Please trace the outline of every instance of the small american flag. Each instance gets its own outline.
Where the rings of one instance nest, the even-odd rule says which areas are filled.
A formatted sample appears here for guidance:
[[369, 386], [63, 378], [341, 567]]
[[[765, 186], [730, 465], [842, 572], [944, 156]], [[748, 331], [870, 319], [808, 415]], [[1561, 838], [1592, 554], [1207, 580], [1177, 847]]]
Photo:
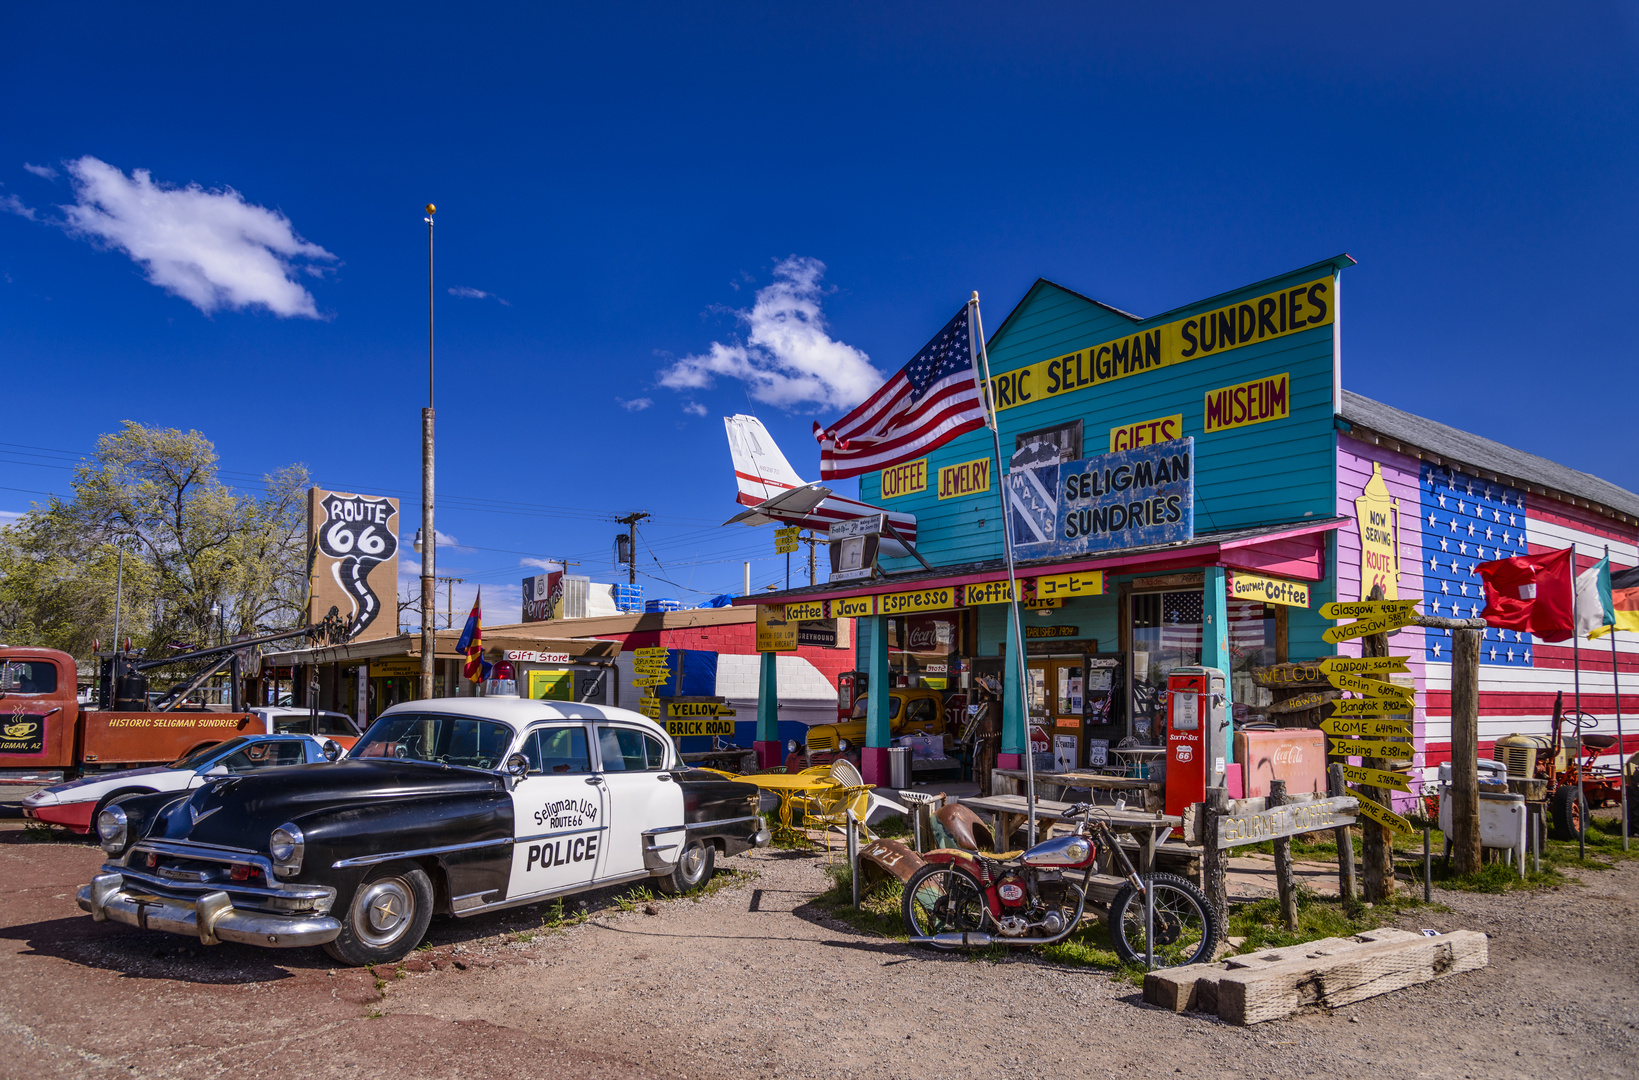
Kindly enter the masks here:
[[966, 432], [986, 425], [987, 416], [973, 362], [973, 305], [968, 303], [907, 365], [865, 401], [828, 429], [814, 423], [814, 434], [821, 447], [821, 480], [830, 480], [851, 477], [914, 459]]

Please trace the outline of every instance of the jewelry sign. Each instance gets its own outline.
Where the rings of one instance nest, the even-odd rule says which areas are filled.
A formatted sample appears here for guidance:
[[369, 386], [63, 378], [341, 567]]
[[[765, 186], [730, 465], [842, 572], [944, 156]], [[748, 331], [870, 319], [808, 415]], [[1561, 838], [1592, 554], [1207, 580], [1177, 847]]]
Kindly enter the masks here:
[[335, 607], [346, 623], [350, 642], [390, 637], [397, 634], [398, 503], [396, 499], [325, 491], [314, 487], [309, 492], [309, 542], [310, 588], [309, 625], [319, 622]]

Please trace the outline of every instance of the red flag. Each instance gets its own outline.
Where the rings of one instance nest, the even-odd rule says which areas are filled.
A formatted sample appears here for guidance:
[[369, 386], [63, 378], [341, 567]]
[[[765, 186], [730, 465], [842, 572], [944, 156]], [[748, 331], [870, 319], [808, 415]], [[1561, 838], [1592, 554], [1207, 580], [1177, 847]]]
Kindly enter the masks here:
[[1564, 641], [1573, 634], [1574, 582], [1571, 562], [1573, 548], [1558, 551], [1522, 556], [1482, 563], [1475, 567], [1483, 581], [1486, 606], [1480, 616], [1491, 626], [1530, 632], [1548, 642]]

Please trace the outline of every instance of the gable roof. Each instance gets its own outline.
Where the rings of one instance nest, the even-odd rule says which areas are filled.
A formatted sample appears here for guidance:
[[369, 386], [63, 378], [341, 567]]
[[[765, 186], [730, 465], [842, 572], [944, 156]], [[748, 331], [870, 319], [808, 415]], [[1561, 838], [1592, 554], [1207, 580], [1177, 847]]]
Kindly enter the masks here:
[[1512, 483], [1538, 494], [1571, 496], [1567, 501], [1599, 509], [1628, 521], [1639, 521], [1639, 495], [1605, 480], [1475, 434], [1389, 406], [1344, 389], [1339, 415], [1355, 438], [1375, 435], [1410, 444], [1402, 450], [1438, 464], [1459, 466], [1485, 479]]

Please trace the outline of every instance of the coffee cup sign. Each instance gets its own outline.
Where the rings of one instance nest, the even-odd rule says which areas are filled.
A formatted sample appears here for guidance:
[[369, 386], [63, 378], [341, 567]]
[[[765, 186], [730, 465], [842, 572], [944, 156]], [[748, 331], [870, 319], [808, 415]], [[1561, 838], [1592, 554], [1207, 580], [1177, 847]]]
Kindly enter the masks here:
[[326, 612], [334, 605], [348, 620], [348, 640], [357, 641], [391, 636], [397, 632], [396, 619], [377, 620], [396, 595], [398, 548], [398, 500], [313, 489], [309, 492], [309, 542], [312, 555], [310, 623], [314, 614]]

